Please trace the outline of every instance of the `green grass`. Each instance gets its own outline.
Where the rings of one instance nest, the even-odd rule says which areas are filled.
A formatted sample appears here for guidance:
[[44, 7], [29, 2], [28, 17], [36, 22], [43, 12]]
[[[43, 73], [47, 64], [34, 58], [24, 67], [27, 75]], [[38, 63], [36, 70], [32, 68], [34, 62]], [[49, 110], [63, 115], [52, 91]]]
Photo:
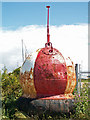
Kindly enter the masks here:
[[[40, 115], [37, 113], [30, 115], [29, 114], [19, 110], [16, 104], [17, 99], [22, 95], [22, 90], [20, 86], [19, 81], [20, 68], [19, 68], [15, 70], [11, 73], [7, 74], [7, 70], [5, 68], [2, 75], [2, 81], [1, 79], [2, 83], [2, 118], [6, 118], [10, 120], [12, 119], [13, 120], [21, 118], [21, 119], [25, 118], [31, 120], [61, 120], [59, 119], [64, 120], [69, 119], [69, 118], [73, 120], [73, 119], [77, 120], [82, 119], [89, 120], [88, 117], [88, 113], [87, 109], [88, 111], [87, 100], [88, 89], [87, 85], [84, 85], [84, 87], [82, 89], [81, 97], [79, 98], [76, 93], [76, 95], [75, 99], [78, 100], [78, 103], [76, 103], [76, 113], [74, 114], [71, 113], [67, 114], [62, 114], [58, 113], [56, 114], [44, 113]], [[86, 82], [85, 84], [89, 81], [87, 80], [81, 80], [82, 82]], [[76, 88], [73, 93], [75, 94], [76, 90]], [[80, 101], [83, 100], [83, 102]], [[90, 79], [89, 80], [90, 82]], [[90, 105], [90, 102], [89, 103]]]
[[[90, 82], [90, 79], [81, 79], [81, 82]], [[79, 82], [80, 82], [79, 78], [78, 81]]]

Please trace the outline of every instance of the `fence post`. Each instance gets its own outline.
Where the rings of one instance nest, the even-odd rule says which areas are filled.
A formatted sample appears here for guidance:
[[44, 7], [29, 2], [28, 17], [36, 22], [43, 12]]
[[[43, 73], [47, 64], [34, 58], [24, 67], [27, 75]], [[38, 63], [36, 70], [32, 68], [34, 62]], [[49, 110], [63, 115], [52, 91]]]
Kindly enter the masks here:
[[81, 65], [79, 63], [79, 74], [80, 86], [80, 93], [81, 91]]
[[75, 68], [76, 76], [76, 84], [77, 94], [78, 92], [78, 64], [75, 64]]

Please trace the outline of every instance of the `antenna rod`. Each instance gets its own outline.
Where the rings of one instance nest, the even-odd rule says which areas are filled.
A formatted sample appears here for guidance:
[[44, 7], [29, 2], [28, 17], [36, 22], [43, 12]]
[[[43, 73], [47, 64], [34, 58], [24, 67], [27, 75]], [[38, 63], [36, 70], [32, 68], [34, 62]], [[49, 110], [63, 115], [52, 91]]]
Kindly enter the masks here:
[[24, 63], [24, 56], [23, 45], [23, 38], [22, 40], [22, 60]]
[[50, 6], [46, 6], [47, 9], [48, 7], [48, 11], [47, 22], [47, 43], [51, 42], [50, 41], [50, 37], [49, 30], [49, 10]]

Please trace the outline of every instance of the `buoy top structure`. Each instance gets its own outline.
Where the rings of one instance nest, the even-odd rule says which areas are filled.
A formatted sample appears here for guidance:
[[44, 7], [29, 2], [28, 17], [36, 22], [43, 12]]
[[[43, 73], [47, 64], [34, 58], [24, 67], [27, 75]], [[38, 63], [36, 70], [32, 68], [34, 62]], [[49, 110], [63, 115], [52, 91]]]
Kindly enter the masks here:
[[75, 87], [76, 83], [76, 79], [74, 63], [71, 61], [70, 57], [69, 57], [65, 59], [61, 53], [55, 48], [52, 47], [52, 43], [50, 42], [49, 25], [49, 10], [50, 6], [46, 6], [47, 10], [48, 8], [47, 23], [47, 42], [45, 45], [45, 47], [37, 50], [33, 53], [28, 55], [28, 56], [24, 62], [21, 68], [20, 77], [20, 83], [24, 93], [23, 96], [29, 98], [34, 98], [51, 99], [57, 100], [64, 99], [72, 99], [73, 97], [72, 93]]
[[50, 42], [50, 38], [49, 29], [49, 10], [50, 6], [45, 6], [48, 8], [48, 12], [47, 23], [47, 42], [49, 43]]

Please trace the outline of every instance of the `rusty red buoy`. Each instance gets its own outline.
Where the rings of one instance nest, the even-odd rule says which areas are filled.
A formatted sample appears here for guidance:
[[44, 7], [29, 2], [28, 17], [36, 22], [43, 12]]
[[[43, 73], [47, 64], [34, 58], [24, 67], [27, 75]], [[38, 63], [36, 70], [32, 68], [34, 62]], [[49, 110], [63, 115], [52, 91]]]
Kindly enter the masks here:
[[67, 71], [66, 64], [64, 58], [60, 52], [56, 49], [52, 47], [52, 43], [50, 42], [49, 25], [49, 10], [50, 6], [47, 6], [48, 10], [47, 25], [47, 43], [45, 44], [45, 48], [42, 48], [38, 54], [35, 62], [34, 71], [34, 80], [35, 86], [37, 93], [37, 97], [43, 97], [55, 95], [64, 94], [66, 86], [67, 80]]
[[67, 82], [67, 71], [66, 64], [64, 58], [60, 52], [54, 48], [52, 52], [50, 52], [51, 48], [50, 45], [49, 47], [44, 47], [46, 48], [41, 49], [36, 59], [34, 70], [34, 80], [35, 86], [37, 93], [37, 97], [43, 97], [55, 95], [64, 94]]
[[[62, 106], [62, 102], [63, 100], [63, 104], [66, 105], [65, 100], [73, 100], [73, 96], [72, 93], [74, 89], [76, 84], [76, 80], [75, 69], [74, 65], [70, 58], [65, 59], [63, 56], [57, 49], [53, 48], [51, 41], [50, 43], [49, 25], [49, 10], [50, 6], [47, 6], [48, 10], [47, 23], [47, 43], [46, 43], [44, 48], [40, 49], [33, 53], [28, 55], [21, 68], [20, 79], [20, 83], [24, 92], [23, 97], [29, 98], [32, 99], [36, 99], [37, 104], [39, 105], [45, 106], [45, 104], [40, 101], [46, 101], [46, 102], [48, 105], [50, 101], [54, 100], [57, 104], [57, 100], [59, 100], [59, 104]], [[63, 108], [61, 106], [58, 110], [62, 109]], [[33, 100], [32, 103], [36, 105], [36, 102], [35, 104]], [[53, 105], [51, 105], [52, 107], [53, 110]], [[69, 102], [68, 103], [69, 105]], [[46, 106], [47, 108], [47, 105]]]

